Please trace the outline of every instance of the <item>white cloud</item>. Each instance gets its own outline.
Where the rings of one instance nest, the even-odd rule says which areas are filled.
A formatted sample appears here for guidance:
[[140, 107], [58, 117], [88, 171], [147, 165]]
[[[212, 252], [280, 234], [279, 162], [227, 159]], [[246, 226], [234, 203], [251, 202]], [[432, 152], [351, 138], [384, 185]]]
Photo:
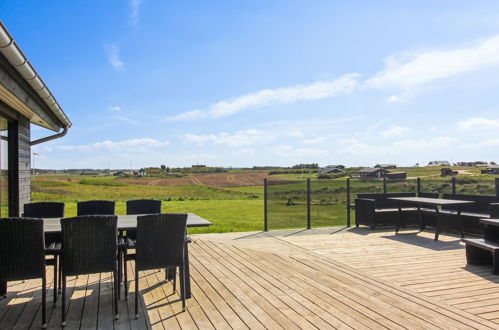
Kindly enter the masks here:
[[473, 118], [469, 118], [458, 122], [458, 128], [462, 130], [474, 130], [474, 129], [478, 130], [495, 128], [499, 128], [499, 120], [488, 119], [486, 118], [475, 117]]
[[129, 23], [132, 28], [136, 28], [138, 26], [139, 22], [140, 6], [142, 5], [143, 1], [144, 0], [130, 0], [130, 10]]
[[325, 150], [305, 148], [295, 148], [289, 145], [278, 145], [276, 146], [267, 148], [267, 150], [273, 153], [278, 156], [283, 157], [310, 157], [330, 155], [330, 151]]
[[56, 147], [62, 150], [67, 150], [90, 151], [101, 150], [120, 151], [129, 149], [129, 151], [137, 152], [138, 151], [144, 151], [156, 148], [161, 148], [170, 145], [170, 141], [160, 141], [155, 139], [149, 138], [138, 138], [136, 139], [132, 139], [114, 142], [109, 140], [104, 141], [85, 145], [63, 145]]
[[54, 150], [50, 147], [48, 146], [44, 146], [36, 145], [38, 146], [34, 146], [32, 150], [35, 153], [42, 153], [47, 152], [51, 152]]
[[439, 149], [447, 148], [461, 141], [455, 138], [445, 136], [443, 137], [428, 138], [413, 139], [398, 141], [392, 144], [395, 150], [400, 151], [429, 151]]
[[255, 155], [256, 153], [256, 151], [255, 150], [250, 148], [245, 148], [247, 149], [242, 149], [237, 152], [237, 154], [246, 155]]
[[368, 144], [352, 138], [338, 141], [344, 146], [340, 149], [340, 153], [343, 153], [355, 155], [377, 155], [377, 156], [389, 154], [399, 154], [403, 152], [426, 152], [448, 148], [457, 143], [461, 140], [450, 137], [436, 137], [432, 138], [410, 139], [397, 141], [387, 144]]
[[387, 102], [392, 103], [404, 103], [405, 101], [405, 99], [403, 97], [394, 95], [392, 95], [386, 99]]
[[113, 116], [112, 118], [116, 120], [118, 120], [127, 123], [135, 125], [138, 125], [139, 123], [139, 122], [133, 119], [129, 118], [125, 116]]
[[326, 142], [326, 137], [322, 136], [324, 137], [320, 137], [305, 139], [302, 142], [302, 143], [307, 144], [321, 144], [325, 142]]
[[232, 134], [223, 132], [218, 134], [207, 134], [203, 135], [191, 134], [184, 134], [182, 137], [185, 141], [195, 143], [201, 146], [206, 143], [211, 142], [216, 145], [239, 146], [251, 145], [263, 141], [268, 141], [271, 137], [269, 136], [263, 131], [255, 129], [249, 129], [236, 132]]
[[120, 58], [120, 49], [118, 46], [114, 45], [109, 45], [105, 47], [106, 55], [109, 62], [113, 67], [114, 69], [119, 70], [123, 69], [124, 65], [124, 63]]
[[479, 146], [484, 147], [498, 147], [499, 145], [499, 139], [495, 138], [493, 139], [485, 140], [480, 142], [479, 145]]
[[106, 109], [113, 111], [122, 111], [122, 108], [119, 106], [110, 106]]
[[274, 89], [266, 89], [253, 93], [244, 95], [212, 104], [207, 110], [193, 110], [185, 112], [175, 116], [165, 118], [165, 120], [192, 120], [204, 118], [219, 118], [233, 115], [242, 111], [250, 109], [282, 104], [287, 104], [302, 101], [308, 101], [334, 97], [337, 95], [351, 92], [356, 88], [357, 82], [358, 74], [347, 74], [333, 81], [320, 81], [305, 85], [299, 85]]
[[406, 53], [398, 54], [388, 57], [385, 61], [385, 69], [366, 81], [366, 85], [370, 87], [391, 87], [407, 89], [435, 81], [453, 77], [459, 74], [473, 71], [499, 65], [499, 36], [495, 36], [478, 43], [471, 47], [448, 50], [434, 50], [411, 53]]
[[383, 137], [388, 138], [396, 136], [399, 136], [409, 131], [409, 128], [400, 126], [395, 126], [382, 132], [380, 133]]

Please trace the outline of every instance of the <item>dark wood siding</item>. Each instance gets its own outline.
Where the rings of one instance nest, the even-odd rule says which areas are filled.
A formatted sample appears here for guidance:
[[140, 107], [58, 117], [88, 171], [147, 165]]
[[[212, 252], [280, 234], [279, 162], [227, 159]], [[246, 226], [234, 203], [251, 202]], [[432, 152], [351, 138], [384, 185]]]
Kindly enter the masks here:
[[30, 121], [26, 118], [20, 118], [18, 122], [19, 153], [19, 209], [22, 210], [25, 203], [29, 203], [31, 200], [31, 158], [30, 135]]

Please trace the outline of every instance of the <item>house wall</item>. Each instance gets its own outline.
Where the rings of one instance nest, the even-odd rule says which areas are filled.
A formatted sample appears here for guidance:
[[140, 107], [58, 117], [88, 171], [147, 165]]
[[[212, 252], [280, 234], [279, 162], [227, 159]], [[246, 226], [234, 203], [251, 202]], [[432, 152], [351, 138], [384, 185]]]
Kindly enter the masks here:
[[23, 117], [19, 117], [18, 124], [18, 167], [19, 196], [18, 194], [19, 208], [17, 213], [21, 214], [23, 209], [23, 204], [31, 202], [31, 158], [30, 135], [30, 123], [28, 119]]

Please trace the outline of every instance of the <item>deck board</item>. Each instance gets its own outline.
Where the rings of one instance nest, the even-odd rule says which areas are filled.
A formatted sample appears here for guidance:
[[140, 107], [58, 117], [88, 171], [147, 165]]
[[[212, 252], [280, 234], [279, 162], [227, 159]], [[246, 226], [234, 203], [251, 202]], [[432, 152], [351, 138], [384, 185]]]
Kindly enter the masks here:
[[[129, 286], [129, 300], [124, 300], [124, 292], [119, 303], [120, 320], [113, 320], [112, 292], [112, 274], [106, 273], [68, 278], [68, 328], [94, 329], [101, 328], [130, 329], [265, 329], [331, 328], [338, 329], [499, 329], [499, 276], [491, 275], [488, 266], [466, 266], [464, 248], [457, 237], [442, 234], [438, 242], [433, 241], [431, 232], [416, 233], [406, 230], [400, 236], [388, 231], [372, 231], [360, 228], [352, 228], [347, 230], [329, 229], [282, 234], [278, 232], [249, 234], [243, 233], [194, 235], [190, 250], [192, 298], [187, 301], [187, 310], [182, 312], [178, 280], [175, 292], [171, 282], [166, 282], [164, 270], [140, 271], [139, 320], [134, 318], [134, 262], [128, 262]], [[0, 329], [19, 328], [39, 328], [41, 320], [41, 301], [40, 280], [9, 282], [7, 299], [0, 300]], [[57, 306], [52, 307], [52, 267], [47, 267], [48, 296], [47, 315], [50, 329], [60, 328], [61, 311], [59, 298]]]

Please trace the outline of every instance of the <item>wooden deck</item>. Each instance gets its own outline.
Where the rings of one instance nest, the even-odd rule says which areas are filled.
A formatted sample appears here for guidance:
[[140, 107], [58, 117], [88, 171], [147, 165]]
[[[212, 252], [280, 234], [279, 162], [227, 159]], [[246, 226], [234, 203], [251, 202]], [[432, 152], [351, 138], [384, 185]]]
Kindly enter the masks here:
[[[193, 299], [188, 300], [186, 312], [182, 312], [178, 294], [173, 294], [171, 283], [164, 283], [164, 271], [141, 272], [141, 316], [138, 321], [133, 318], [133, 291], [128, 302], [120, 300], [120, 320], [112, 321], [112, 290], [110, 274], [82, 276], [68, 280], [68, 296], [72, 297], [69, 306], [68, 329], [140, 329], [144, 328], [257, 329], [299, 328], [400, 329], [499, 329], [499, 293], [498, 276], [490, 276], [490, 268], [483, 266], [466, 267], [463, 246], [456, 237], [441, 235], [440, 241], [434, 243], [432, 232], [405, 232], [396, 236], [390, 231], [371, 231], [367, 229], [352, 228], [347, 230], [328, 229], [263, 233], [247, 233], [195, 235], [190, 248]], [[0, 329], [40, 327], [40, 281], [32, 281], [9, 283], [8, 299], [0, 300]], [[48, 300], [49, 328], [60, 328], [60, 302], [54, 310], [50, 290]], [[47, 274], [53, 273], [49, 267]]]

